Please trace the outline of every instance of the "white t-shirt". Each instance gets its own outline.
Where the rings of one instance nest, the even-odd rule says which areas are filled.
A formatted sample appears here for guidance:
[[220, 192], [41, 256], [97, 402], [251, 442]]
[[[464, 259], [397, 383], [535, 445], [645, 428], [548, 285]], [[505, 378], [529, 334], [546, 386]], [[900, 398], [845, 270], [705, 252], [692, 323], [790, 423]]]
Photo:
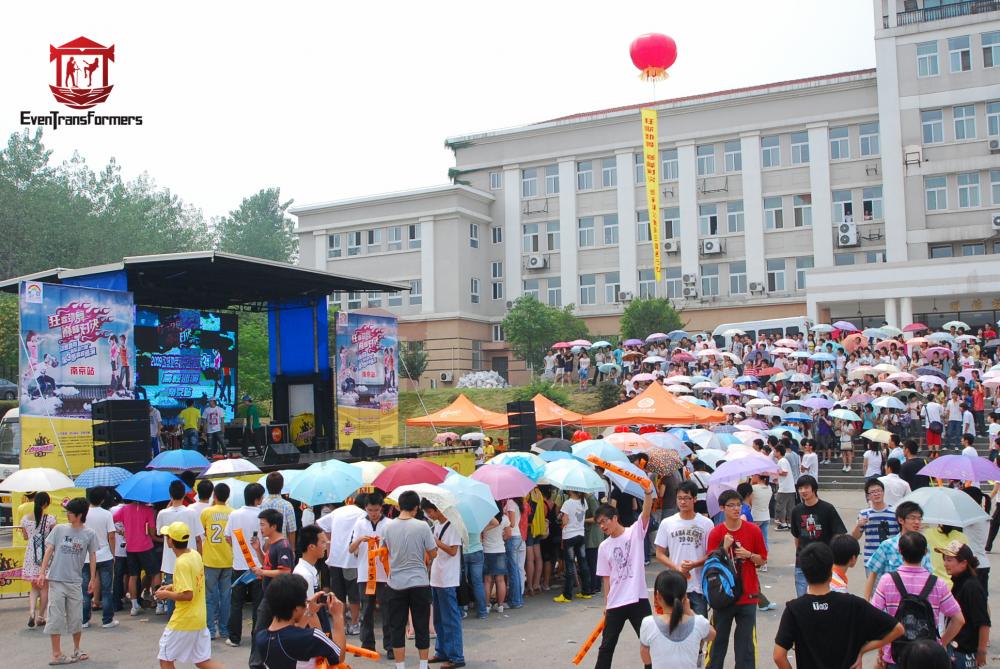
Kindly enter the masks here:
[[199, 501], [188, 505], [188, 509], [194, 510], [200, 518], [202, 511], [212, 505], [211, 502], [203, 502]]
[[[702, 641], [708, 636], [710, 628], [709, 622], [705, 617], [696, 614], [689, 622], [693, 624], [693, 630], [681, 641], [673, 641], [664, 634], [652, 616], [648, 616], [642, 620], [639, 635], [640, 643], [649, 648], [653, 669], [684, 669], [697, 667]], [[682, 622], [675, 632], [680, 632], [686, 623]]]
[[[91, 506], [88, 511], [85, 526], [93, 530], [97, 536], [98, 546], [96, 553], [96, 561], [99, 563], [112, 560], [114, 556], [108, 542], [108, 534], [117, 531], [111, 512], [100, 507]], [[89, 564], [89, 553], [85, 553], [84, 564]]]
[[946, 411], [949, 422], [956, 421], [962, 422], [962, 417], [963, 409], [960, 401], [952, 399], [947, 401], [946, 406]]
[[988, 425], [987, 430], [989, 438], [989, 444], [990, 448], [994, 448], [994, 441], [997, 436], [1000, 435], [1000, 422], [994, 422], [989, 424]]
[[482, 534], [482, 543], [484, 553], [489, 553], [494, 554], [501, 553], [505, 553], [505, 546], [503, 538], [503, 531], [510, 526], [508, 518], [504, 514], [497, 526], [491, 529], [485, 530]]
[[795, 481], [797, 477], [792, 473], [790, 465], [787, 458], [783, 457], [778, 460], [778, 467], [783, 472], [788, 472], [788, 474], [784, 476], [779, 476], [777, 493], [795, 493]]
[[514, 520], [511, 526], [513, 531], [518, 535], [520, 535], [520, 525], [521, 511], [520, 504], [515, 499], [508, 499], [503, 508], [503, 511], [505, 515], [513, 512], [514, 516]]
[[206, 432], [210, 434], [220, 432], [223, 427], [225, 414], [221, 407], [206, 407], [202, 413], [202, 417], [205, 421], [206, 425]]
[[[817, 454], [813, 452], [811, 453], [806, 453], [802, 455], [800, 467], [805, 470], [803, 473], [813, 476], [818, 482], [819, 476], [819, 463]], [[756, 515], [754, 515], [755, 522], [757, 519]]]
[[[456, 587], [460, 584], [461, 562], [461, 551], [457, 552], [452, 556], [445, 551], [439, 549], [431, 565], [430, 578], [431, 587], [443, 588], [448, 587]], [[446, 545], [456, 547], [461, 547], [461, 539], [458, 532], [451, 523], [447, 523], [447, 527], [442, 534], [443, 524], [435, 522], [432, 532], [434, 537]]]
[[[384, 530], [388, 519], [383, 517], [377, 522], [374, 528], [367, 514], [357, 520], [351, 535], [351, 543], [359, 536], [373, 536], [384, 537]], [[356, 555], [358, 567], [357, 582], [368, 584], [368, 544], [366, 540], [359, 543]], [[376, 560], [376, 582], [385, 583], [388, 579], [382, 560]]]
[[770, 520], [769, 506], [772, 495], [772, 490], [770, 486], [766, 484], [757, 484], [752, 486], [753, 490], [751, 509], [752, 516], [755, 522], [759, 523]]
[[338, 509], [321, 517], [317, 522], [321, 529], [329, 535], [330, 542], [326, 564], [333, 567], [346, 568], [356, 568], [359, 564], [356, 556], [349, 552], [349, 545], [352, 541], [354, 529], [358, 519], [366, 515], [364, 510], [354, 505], [349, 505]]
[[936, 402], [929, 402], [924, 407], [925, 427], [929, 427], [931, 422], [942, 422], [942, 406]]
[[[699, 513], [689, 520], [682, 519], [679, 513], [669, 517], [660, 524], [655, 537], [654, 544], [665, 549], [671, 561], [679, 565], [684, 560], [698, 561], [707, 554], [707, 538], [714, 526], [711, 520]], [[701, 583], [701, 568], [694, 568], [687, 584], [688, 592], [702, 592]]]
[[224, 535], [231, 539], [233, 551], [233, 569], [244, 571], [249, 568], [242, 551], [233, 535], [233, 530], [241, 529], [248, 547], [250, 547], [253, 536], [260, 534], [260, 523], [258, 516], [261, 508], [254, 506], [244, 506], [233, 511], [230, 515], [224, 530]]
[[866, 464], [864, 477], [866, 478], [882, 476], [882, 455], [880, 451], [867, 450], [864, 454], [864, 461]]
[[561, 507], [560, 512], [567, 515], [568, 521], [563, 527], [562, 532], [562, 537], [564, 540], [584, 535], [584, 524], [587, 506], [582, 500], [572, 499], [566, 499]]
[[[196, 550], [196, 537], [204, 537], [204, 532], [199, 513], [189, 507], [180, 507], [168, 506], [157, 514], [156, 524], [157, 534], [164, 527], [178, 521], [185, 523], [191, 533], [189, 540], [189, 548]], [[168, 574], [173, 574], [176, 558], [173, 550], [169, 549], [164, 540], [163, 553], [161, 563], [161, 571]]]
[[[113, 554], [114, 552], [114, 557], [127, 557], [126, 545], [124, 535], [123, 524], [119, 523], [114, 523], [116, 534], [116, 539]], [[113, 517], [114, 515], [119, 509], [124, 507], [124, 504], [119, 504], [112, 507], [109, 511]]]
[[962, 414], [962, 430], [963, 434], [970, 434], [975, 436], [976, 432], [976, 428], [974, 416], [970, 410], [964, 410]]
[[621, 607], [644, 599], [648, 599], [649, 595], [646, 584], [644, 562], [644, 538], [647, 527], [641, 517], [617, 537], [609, 536], [603, 540], [598, 549], [596, 574], [600, 577], [609, 576], [609, 589], [606, 595], [606, 609]]
[[909, 483], [900, 478], [898, 474], [891, 473], [878, 478], [883, 483], [884, 489], [884, 501], [886, 505], [894, 507], [900, 500], [911, 492]]

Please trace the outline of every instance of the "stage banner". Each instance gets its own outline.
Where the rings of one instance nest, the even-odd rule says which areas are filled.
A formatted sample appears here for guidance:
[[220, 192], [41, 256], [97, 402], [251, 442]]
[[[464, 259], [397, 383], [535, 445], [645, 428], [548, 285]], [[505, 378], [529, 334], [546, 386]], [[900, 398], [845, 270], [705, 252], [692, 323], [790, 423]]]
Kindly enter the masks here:
[[648, 215], [653, 252], [654, 274], [656, 282], [661, 280], [662, 266], [660, 235], [659, 186], [659, 162], [658, 119], [656, 109], [641, 109], [641, 114], [643, 138], [643, 149], [645, 172], [645, 184], [647, 199]]
[[357, 313], [339, 312], [336, 326], [337, 404], [337, 424], [340, 448], [349, 449], [354, 438], [372, 438], [382, 446], [393, 447], [398, 445], [398, 350], [397, 319], [393, 317], [368, 315]]
[[[86, 490], [79, 488], [66, 488], [48, 492], [51, 501], [46, 513], [55, 517], [58, 523], [67, 523], [68, 519], [65, 511], [65, 507], [71, 499], [79, 497], [86, 498]], [[24, 493], [16, 492], [12, 494], [15, 502], [12, 506], [13, 527], [18, 527], [24, 517], [33, 514], [33, 503], [27, 500]], [[26, 541], [20, 531], [14, 530], [12, 542], [15, 547], [22, 547], [26, 545]]]
[[23, 566], [25, 551], [25, 547], [9, 547], [0, 549], [0, 596], [12, 595], [30, 592], [30, 582], [22, 580], [21, 571]]
[[135, 395], [135, 352], [133, 340], [134, 307], [131, 293], [27, 281], [20, 285], [19, 393], [20, 397], [21, 467], [48, 467], [60, 470], [72, 477], [93, 466], [91, 403], [100, 399], [133, 399]]

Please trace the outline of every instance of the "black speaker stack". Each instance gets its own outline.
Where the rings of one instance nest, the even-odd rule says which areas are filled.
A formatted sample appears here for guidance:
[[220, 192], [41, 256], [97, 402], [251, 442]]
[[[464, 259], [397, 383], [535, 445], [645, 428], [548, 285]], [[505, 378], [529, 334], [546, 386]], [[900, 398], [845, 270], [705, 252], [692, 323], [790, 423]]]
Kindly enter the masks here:
[[149, 462], [151, 455], [151, 442], [149, 429], [149, 403], [145, 400], [104, 400], [92, 403], [92, 429], [94, 448], [94, 460], [96, 466], [112, 466], [121, 467], [133, 472], [141, 471]]
[[380, 445], [374, 439], [368, 438], [355, 438], [352, 443], [351, 456], [361, 458], [367, 460], [378, 457], [380, 450]]
[[530, 401], [519, 401], [507, 403], [509, 446], [509, 451], [528, 451], [533, 443], [537, 442], [537, 429], [534, 403]]
[[269, 465], [285, 465], [298, 463], [300, 455], [300, 451], [294, 444], [288, 443], [275, 443], [270, 441], [265, 445], [264, 458], [264, 464]]

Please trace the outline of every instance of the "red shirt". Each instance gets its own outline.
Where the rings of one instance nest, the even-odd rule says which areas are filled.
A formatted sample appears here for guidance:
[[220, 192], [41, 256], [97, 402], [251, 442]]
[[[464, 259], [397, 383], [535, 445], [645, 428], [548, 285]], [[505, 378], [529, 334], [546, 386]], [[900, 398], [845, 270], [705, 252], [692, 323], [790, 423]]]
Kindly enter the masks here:
[[759, 555], [766, 560], [767, 556], [767, 550], [761, 530], [752, 522], [742, 521], [739, 529], [730, 532], [723, 522], [716, 526], [709, 534], [707, 542], [707, 551], [711, 552], [720, 547], [726, 534], [732, 534], [735, 540], [730, 550], [730, 557], [741, 574], [743, 592], [737, 601], [736, 605], [751, 604], [756, 604], [760, 588], [756, 568], [751, 560], [738, 560], [733, 553], [737, 543], [750, 552]]

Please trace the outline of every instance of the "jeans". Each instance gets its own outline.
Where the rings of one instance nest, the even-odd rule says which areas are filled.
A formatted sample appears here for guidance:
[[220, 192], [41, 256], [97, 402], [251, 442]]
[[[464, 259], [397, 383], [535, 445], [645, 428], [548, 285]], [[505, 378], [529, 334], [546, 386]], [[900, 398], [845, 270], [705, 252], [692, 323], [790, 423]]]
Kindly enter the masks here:
[[976, 658], [976, 653], [964, 653], [952, 647], [948, 649], [948, 655], [953, 669], [977, 669]]
[[638, 638], [642, 620], [647, 616], [653, 615], [648, 598], [622, 606], [607, 609], [605, 613], [605, 626], [599, 648], [596, 664], [596, 669], [610, 669], [612, 665], [613, 654], [621, 632], [626, 622], [630, 623]]
[[762, 521], [754, 523], [760, 528], [765, 542], [765, 546], [769, 549], [768, 531], [770, 520]]
[[185, 429], [183, 435], [183, 448], [190, 450], [198, 450], [200, 444], [199, 435], [199, 431], [196, 429]]
[[207, 626], [211, 636], [215, 637], [216, 631], [220, 636], [228, 638], [229, 634], [228, 630], [230, 615], [232, 576], [232, 568], [217, 568], [205, 567], [205, 583], [207, 614]]
[[687, 594], [693, 612], [707, 618], [708, 612], [708, 605], [707, 598], [701, 593], [690, 591]]
[[151, 436], [151, 446], [153, 457], [157, 456], [160, 451], [160, 444], [158, 436]]
[[441, 588], [431, 587], [434, 625], [437, 635], [435, 642], [435, 656], [446, 659], [454, 663], [464, 662], [463, 642], [461, 616], [457, 601], [457, 587], [447, 587]]
[[[172, 615], [177, 604], [172, 600], [168, 599], [163, 601], [167, 609], [167, 616], [172, 616]], [[173, 582], [173, 574], [164, 572], [162, 575], [162, 586], [171, 585]]]
[[505, 541], [508, 584], [508, 600], [512, 608], [521, 608], [523, 605], [523, 573], [519, 564], [517, 555], [519, 548], [523, 545], [523, 541], [520, 536], [515, 534], [510, 538]]
[[[481, 617], [486, 617], [488, 614], [483, 576], [484, 559], [484, 551], [480, 550], [475, 552], [464, 552], [464, 564], [467, 574], [467, 579], [472, 587], [474, 600], [477, 610], [477, 614]], [[383, 615], [385, 615], [385, 609], [383, 604]]]
[[256, 616], [256, 620], [252, 629], [251, 642], [251, 651], [248, 663], [249, 669], [265, 669], [264, 659], [261, 654], [257, 644], [254, 641], [258, 632], [265, 630], [270, 626], [273, 621], [273, 615], [266, 598], [263, 598], [258, 606]]
[[[228, 628], [230, 641], [236, 644], [240, 643], [242, 635], [243, 607], [248, 598], [252, 603], [252, 622], [251, 631], [256, 625], [258, 608], [262, 598], [261, 581], [257, 579], [248, 584], [242, 584], [231, 587], [231, 597], [230, 612]], [[234, 570], [232, 572], [232, 582], [236, 581], [244, 574], [246, 570]]]
[[208, 454], [219, 453], [221, 456], [226, 454], [225, 446], [221, 431], [207, 433], [207, 447]]
[[707, 646], [705, 669], [723, 669], [730, 635], [735, 621], [735, 632], [733, 641], [735, 657], [735, 669], [756, 669], [756, 641], [755, 626], [757, 603], [736, 605], [720, 610], [713, 610], [711, 621], [716, 630], [716, 639]]
[[[96, 570], [100, 585], [100, 589], [102, 613], [102, 624], [108, 624], [113, 620], [115, 611], [114, 604], [113, 585], [114, 559], [97, 563]], [[90, 621], [92, 610], [92, 598], [88, 591], [90, 580], [90, 570], [89, 565], [85, 564], [82, 571], [83, 622], [86, 623]]]
[[794, 570], [794, 578], [797, 597], [801, 597], [806, 594], [807, 588], [807, 582], [803, 572], [797, 565]]
[[947, 423], [945, 439], [945, 447], [948, 448], [958, 449], [960, 446], [960, 439], [962, 432], [962, 421], [950, 420]]
[[568, 599], [573, 598], [574, 576], [580, 574], [581, 592], [585, 594], [591, 592], [590, 574], [585, 549], [585, 541], [583, 535], [563, 540], [563, 545], [565, 568], [565, 576], [563, 592], [563, 596]]
[[113, 597], [114, 607], [116, 611], [120, 611], [124, 609], [122, 602], [127, 591], [126, 581], [127, 577], [127, 561], [126, 557], [115, 557], [113, 568]]
[[588, 548], [586, 550], [586, 555], [589, 569], [591, 588], [587, 594], [596, 594], [601, 592], [603, 583], [602, 579], [598, 577], [596, 573], [597, 565], [598, 548]]
[[[360, 620], [360, 645], [364, 648], [375, 651], [376, 645], [374, 630], [374, 623], [376, 604], [381, 608], [383, 650], [391, 649], [391, 638], [387, 608], [385, 597], [386, 585], [383, 581], [376, 584], [376, 592], [372, 595], [365, 594], [367, 582], [358, 582], [361, 602]], [[480, 566], [480, 574], [482, 570]]]

